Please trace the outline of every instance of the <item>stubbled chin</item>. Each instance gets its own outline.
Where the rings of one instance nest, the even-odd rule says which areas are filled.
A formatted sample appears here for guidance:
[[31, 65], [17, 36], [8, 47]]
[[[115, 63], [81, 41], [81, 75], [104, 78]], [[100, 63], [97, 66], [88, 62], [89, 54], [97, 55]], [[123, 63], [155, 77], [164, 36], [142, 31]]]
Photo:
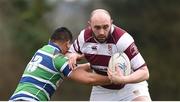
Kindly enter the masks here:
[[107, 40], [105, 39], [98, 39], [98, 42], [103, 43]]

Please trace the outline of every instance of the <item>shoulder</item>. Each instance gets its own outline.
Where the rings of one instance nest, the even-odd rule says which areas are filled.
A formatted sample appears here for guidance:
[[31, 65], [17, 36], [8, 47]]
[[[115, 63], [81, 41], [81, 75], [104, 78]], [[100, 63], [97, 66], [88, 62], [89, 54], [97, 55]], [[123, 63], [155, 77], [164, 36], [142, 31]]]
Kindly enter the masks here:
[[58, 68], [64, 65], [68, 60], [68, 58], [64, 55], [60, 53], [55, 55], [54, 54], [53, 62], [54, 60], [54, 65]]
[[123, 34], [128, 33], [123, 29], [114, 25], [112, 25], [111, 29], [112, 29], [111, 33], [112, 31], [112, 36], [118, 39], [123, 35]]
[[123, 36], [125, 36], [129, 35], [125, 30], [117, 26], [113, 25], [111, 27], [111, 37], [114, 43], [116, 43], [121, 39], [122, 39]]
[[57, 52], [55, 48], [50, 45], [46, 45], [39, 49], [41, 52], [42, 54], [44, 52], [45, 53], [52, 56]]
[[68, 59], [69, 58], [64, 55], [60, 53], [57, 54], [53, 56], [55, 57], [53, 58], [56, 62], [57, 60], [60, 61], [67, 61]]
[[68, 57], [64, 56], [66, 55], [61, 54], [57, 54], [56, 56], [55, 54], [54, 63], [54, 67], [61, 73], [65, 76], [69, 76], [70, 72], [71, 74], [71, 69], [69, 67], [68, 61]]
[[111, 30], [112, 28], [112, 30], [115, 34], [119, 34], [120, 35], [126, 33], [126, 31], [120, 27], [116, 26], [117, 25], [112, 25]]
[[124, 51], [128, 46], [134, 42], [134, 40], [132, 36], [126, 31], [119, 27], [115, 26], [114, 25], [114, 29], [112, 33], [113, 38], [120, 51]]
[[93, 32], [91, 28], [89, 27], [87, 27], [81, 31], [79, 36], [79, 40], [82, 39], [86, 42], [90, 40], [93, 36], [92, 35]]

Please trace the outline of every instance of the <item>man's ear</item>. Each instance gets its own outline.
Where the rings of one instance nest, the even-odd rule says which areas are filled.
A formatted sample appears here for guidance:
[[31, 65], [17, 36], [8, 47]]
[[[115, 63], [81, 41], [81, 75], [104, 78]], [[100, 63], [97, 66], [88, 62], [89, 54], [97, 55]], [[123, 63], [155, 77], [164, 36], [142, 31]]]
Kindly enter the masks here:
[[63, 44], [63, 46], [68, 46], [69, 45], [69, 41], [65, 41], [61, 44]]
[[111, 18], [111, 23], [112, 25], [113, 21]]
[[88, 21], [88, 28], [91, 29], [91, 21]]
[[89, 27], [91, 23], [89, 20], [88, 23]]

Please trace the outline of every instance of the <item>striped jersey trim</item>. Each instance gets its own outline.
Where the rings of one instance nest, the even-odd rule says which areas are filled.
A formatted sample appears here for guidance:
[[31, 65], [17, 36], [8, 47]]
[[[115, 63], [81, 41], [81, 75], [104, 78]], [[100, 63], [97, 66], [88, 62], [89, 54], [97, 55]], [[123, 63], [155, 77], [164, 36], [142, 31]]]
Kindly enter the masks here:
[[49, 100], [50, 100], [50, 96], [48, 92], [44, 89], [45, 86], [46, 88], [46, 83], [43, 87], [43, 88], [38, 86], [37, 85], [33, 85], [37, 88], [40, 89], [36, 94], [37, 97], [39, 93], [41, 91], [43, 91], [45, 93], [48, 99]]
[[47, 45], [47, 46], [52, 47], [57, 50], [60, 51], [58, 48], [51, 45]]
[[27, 101], [39, 101], [32, 98], [26, 97], [19, 97], [14, 99], [12, 100], [15, 101], [22, 101], [20, 100]]
[[55, 91], [57, 89], [55, 85], [51, 82], [49, 80], [51, 79], [47, 80], [44, 80], [44, 79], [33, 76], [31, 75], [25, 74], [21, 77], [31, 77], [35, 79], [44, 83], [50, 84], [54, 89]]
[[118, 46], [122, 46], [117, 49], [120, 51], [125, 51], [130, 45], [131, 44], [135, 41], [134, 40], [130, 35], [131, 34], [125, 33], [120, 37], [120, 38], [117, 43], [116, 45]]
[[38, 68], [44, 69], [44, 70], [53, 74], [58, 74], [59, 72], [54, 71], [45, 66], [41, 64], [37, 65], [40, 67]]
[[[132, 68], [136, 68], [133, 70], [135, 70], [144, 64], [145, 62], [140, 53], [138, 53], [132, 60], [131, 58], [131, 62]], [[136, 62], [136, 63], [135, 64], [135, 62]]]
[[[52, 96], [53, 92], [55, 91], [53, 87], [49, 84], [45, 83], [43, 83], [31, 77], [25, 77], [21, 78], [21, 79], [20, 83], [27, 83], [28, 84], [29, 83], [31, 85], [37, 89], [39, 90], [41, 90], [34, 86], [36, 85], [44, 89], [44, 91], [45, 89], [47, 93], [48, 91], [49, 96]], [[33, 82], [31, 83], [28, 82]]]
[[61, 68], [60, 71], [63, 72], [63, 71], [66, 67], [68, 64], [68, 62], [65, 62]]
[[53, 55], [44, 51], [40, 50], [36, 51], [42, 54], [46, 55], [52, 58], [53, 56]]
[[[17, 95], [20, 94], [25, 94], [30, 96], [36, 99], [41, 100], [39, 98], [32, 94], [28, 92], [24, 91], [22, 91], [15, 93], [12, 97], [12, 98]], [[17, 100], [17, 98], [16, 98], [12, 100]]]

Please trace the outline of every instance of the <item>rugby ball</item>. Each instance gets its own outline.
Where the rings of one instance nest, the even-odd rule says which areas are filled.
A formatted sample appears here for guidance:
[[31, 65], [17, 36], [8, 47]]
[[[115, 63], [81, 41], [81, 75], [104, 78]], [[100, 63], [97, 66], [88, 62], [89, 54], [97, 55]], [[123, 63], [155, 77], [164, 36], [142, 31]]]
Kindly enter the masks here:
[[121, 69], [123, 73], [123, 75], [127, 76], [127, 75], [131, 74], [131, 70], [132, 72], [131, 68], [130, 61], [128, 57], [125, 53], [119, 53], [121, 52], [117, 53], [116, 53], [112, 55], [109, 61], [108, 68], [111, 68], [113, 72], [114, 70], [115, 72], [115, 66], [118, 65]]

